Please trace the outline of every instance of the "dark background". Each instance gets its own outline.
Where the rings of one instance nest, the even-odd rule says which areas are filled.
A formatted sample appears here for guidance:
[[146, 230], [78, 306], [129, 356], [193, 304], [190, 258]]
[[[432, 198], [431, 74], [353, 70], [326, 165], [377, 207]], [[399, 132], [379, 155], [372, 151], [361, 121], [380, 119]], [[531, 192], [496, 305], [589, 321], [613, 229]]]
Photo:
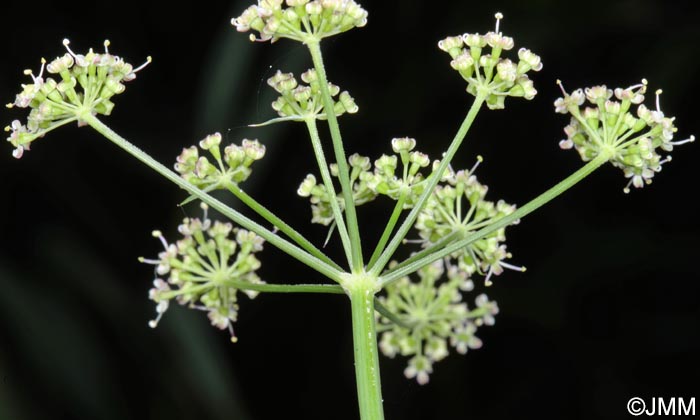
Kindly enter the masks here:
[[[242, 297], [237, 344], [231, 345], [226, 334], [211, 327], [203, 313], [172, 306], [156, 331], [147, 328], [155, 307], [147, 298], [152, 269], [137, 262], [138, 255], [155, 256], [160, 247], [149, 231], [159, 227], [172, 239], [183, 214], [199, 215], [197, 206], [176, 207], [186, 195], [87, 128], [64, 127], [37, 142], [21, 161], [13, 160], [9, 144], [0, 157], [0, 419], [194, 419], [357, 419], [348, 301], [341, 296], [261, 296], [252, 302]], [[479, 330], [485, 346], [463, 357], [456, 354], [437, 364], [428, 386], [403, 379], [404, 359], [381, 359], [385, 409], [388, 419], [467, 419], [532, 418], [603, 419], [629, 418], [624, 405], [630, 397], [697, 397], [700, 357], [698, 260], [698, 145], [679, 148], [651, 186], [625, 196], [622, 172], [607, 166], [508, 232], [513, 261], [528, 266], [526, 274], [507, 272], [487, 292], [502, 307], [495, 326]], [[478, 175], [490, 188], [488, 196], [521, 205], [582, 165], [575, 152], [558, 150], [567, 118], [553, 113], [557, 77], [570, 89], [602, 83], [625, 87], [647, 77], [652, 91], [663, 86], [663, 112], [677, 117], [678, 140], [700, 132], [698, 121], [700, 14], [686, 3], [661, 1], [573, 2], [507, 0], [499, 2], [362, 2], [370, 13], [368, 26], [323, 43], [330, 79], [351, 92], [360, 106], [359, 114], [341, 119], [348, 151], [376, 156], [389, 150], [391, 137], [411, 136], [434, 158], [449, 142], [472, 100], [436, 42], [443, 36], [492, 29], [494, 11], [505, 13], [502, 30], [543, 57], [544, 70], [533, 76], [539, 94], [532, 102], [508, 99], [505, 111], [482, 111], [455, 163], [460, 167], [470, 167], [478, 153], [486, 157]], [[301, 124], [249, 129], [244, 125], [272, 118], [272, 93], [264, 81], [278, 68], [299, 73], [311, 65], [305, 49], [289, 41], [263, 45], [251, 44], [228, 24], [250, 2], [141, 3], [9, 2], [2, 5], [0, 97], [9, 103], [26, 79], [20, 71], [63, 53], [62, 39], [69, 36], [75, 49], [100, 48], [105, 37], [112, 41], [111, 51], [138, 66], [148, 54], [155, 60], [120, 96], [107, 124], [169, 166], [182, 148], [217, 130], [230, 141], [258, 137], [269, 149], [245, 188], [321, 245], [325, 230], [309, 224], [309, 205], [294, 192], [313, 162], [309, 144]], [[319, 282], [317, 274], [267, 246], [260, 274], [269, 282]], [[372, 245], [391, 207], [385, 200], [361, 208], [364, 238]], [[23, 110], [4, 110], [1, 121], [26, 118]], [[337, 242], [328, 251], [339, 256]]]

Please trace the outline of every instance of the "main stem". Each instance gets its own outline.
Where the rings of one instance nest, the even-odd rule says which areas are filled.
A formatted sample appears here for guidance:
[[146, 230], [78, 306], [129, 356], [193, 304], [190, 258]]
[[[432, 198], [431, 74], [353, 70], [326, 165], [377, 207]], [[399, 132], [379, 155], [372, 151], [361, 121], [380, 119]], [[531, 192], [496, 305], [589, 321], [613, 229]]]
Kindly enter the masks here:
[[345, 213], [351, 244], [351, 271], [358, 272], [362, 271], [364, 266], [361, 245], [360, 236], [352, 188], [349, 177], [349, 168], [336, 115], [334, 109], [334, 103], [328, 88], [328, 82], [322, 57], [319, 40], [309, 40], [307, 43], [317, 75], [324, 105], [324, 109], [329, 126], [336, 160], [338, 166], [339, 178], [345, 204]]
[[341, 281], [341, 272], [333, 267], [248, 218], [185, 180], [177, 174], [160, 163], [112, 130], [89, 112], [83, 112], [78, 118], [92, 127], [108, 139], [157, 172], [164, 177], [207, 204], [244, 228], [253, 231], [274, 246], [296, 259], [331, 279], [337, 281]]
[[383, 403], [381, 392], [380, 371], [378, 360], [377, 338], [375, 321], [374, 296], [376, 292], [376, 280], [369, 278], [361, 277], [356, 279], [347, 287], [351, 301], [353, 337], [355, 366], [358, 398], [361, 420], [384, 420]]

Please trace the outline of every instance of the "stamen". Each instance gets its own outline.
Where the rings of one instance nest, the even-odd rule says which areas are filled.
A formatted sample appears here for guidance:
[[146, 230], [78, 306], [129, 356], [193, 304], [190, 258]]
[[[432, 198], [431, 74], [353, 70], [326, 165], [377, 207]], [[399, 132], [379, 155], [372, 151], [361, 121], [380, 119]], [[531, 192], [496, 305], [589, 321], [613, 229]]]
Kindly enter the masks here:
[[469, 171], [468, 174], [471, 175], [473, 174], [478, 167], [483, 161], [483, 157], [480, 155], [477, 156], [477, 161]]
[[632, 185], [633, 181], [633, 179], [630, 179], [630, 180], [623, 189], [623, 191], [625, 194], [629, 194], [630, 192], [630, 186]]
[[63, 41], [63, 44], [66, 49], [67, 49], [68, 53], [72, 55], [75, 58], [77, 58], [77, 55], [71, 50], [69, 46], [70, 42], [69, 39], [65, 38]]
[[109, 40], [105, 40], [103, 44], [104, 45], [105, 53], [105, 54], [109, 54], [108, 48], [110, 44], [111, 44]]
[[499, 265], [505, 268], [516, 271], [524, 272], [527, 270], [525, 266], [518, 266], [503, 262], [502, 260], [500, 263], [499, 261]]
[[648, 83], [646, 79], [644, 77], [641, 81], [641, 83], [633, 85], [628, 87], [627, 90], [630, 90], [640, 88], [643, 94], [646, 90], [647, 84]]
[[161, 231], [157, 230], [155, 230], [152, 232], [152, 236], [157, 238], [160, 240], [163, 245], [163, 247], [167, 250], [169, 245], [163, 236]]
[[498, 11], [495, 15], [496, 20], [495, 33], [500, 34], [499, 30], [500, 24], [500, 20], [503, 19], [503, 14], [499, 12]]
[[201, 202], [200, 207], [203, 211], [203, 220], [207, 220], [208, 218], [208, 211], [209, 207], [206, 203], [202, 203]]
[[131, 73], [133, 74], [139, 72], [152, 62], [152, 57], [150, 56], [148, 56], [145, 62], [140, 66], [133, 70], [132, 71]]
[[158, 265], [162, 262], [160, 260], [148, 259], [147, 259], [143, 257], [139, 257], [138, 260], [141, 264], [142, 263], [153, 265]]
[[486, 287], [490, 287], [493, 284], [491, 280], [490, 280], [493, 274], [493, 268], [491, 267], [488, 272], [486, 278], [485, 276], [484, 284]]
[[656, 108], [657, 112], [661, 112], [660, 107], [660, 96], [663, 91], [661, 90], [663, 89], [658, 89], [656, 92]]
[[228, 324], [228, 329], [231, 336], [230, 340], [231, 340], [232, 343], [236, 343], [238, 340], [239, 339], [235, 336], [231, 321], [230, 323], [229, 321]]
[[569, 96], [565, 89], [561, 80], [557, 79], [556, 82], [556, 83], [560, 88], [562, 92], [565, 96]]
[[691, 135], [688, 139], [671, 142], [669, 143], [675, 146], [681, 145], [694, 142], [695, 140], [695, 136], [693, 135]]
[[43, 74], [46, 64], [46, 59], [42, 57], [41, 60], [42, 65], [41, 66], [40, 72], [38, 76], [35, 80], [35, 84], [37, 80], [37, 79], [43, 81]]

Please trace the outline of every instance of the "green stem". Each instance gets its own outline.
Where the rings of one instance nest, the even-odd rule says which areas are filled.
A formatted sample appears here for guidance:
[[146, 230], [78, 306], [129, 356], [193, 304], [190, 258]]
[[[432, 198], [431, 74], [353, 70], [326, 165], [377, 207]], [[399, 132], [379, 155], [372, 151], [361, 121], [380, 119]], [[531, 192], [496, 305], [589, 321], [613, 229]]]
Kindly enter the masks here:
[[394, 266], [385, 272], [384, 275], [385, 276], [391, 273], [396, 270], [401, 268], [411, 263], [435, 252], [443, 248], [457, 238], [459, 234], [458, 232], [452, 232], [435, 243], [429, 247], [422, 250], [410, 256], [409, 258]]
[[400, 195], [388, 222], [379, 241], [376, 246], [368, 264], [368, 268], [372, 268], [384, 249], [397, 222], [403, 210], [403, 206], [407, 197], [407, 194], [402, 192]]
[[405, 322], [387, 308], [377, 299], [375, 299], [374, 303], [376, 311], [383, 316], [388, 319], [395, 324], [399, 326], [407, 329], [411, 329], [413, 325], [410, 325]]
[[405, 265], [401, 268], [392, 271], [388, 274], [379, 278], [379, 285], [383, 287], [392, 282], [412, 273], [433, 262], [465, 247], [474, 242], [500, 229], [505, 227], [522, 218], [558, 196], [576, 184], [609, 160], [609, 156], [601, 154], [571, 175], [509, 215], [495, 221], [491, 224], [469, 235], [463, 239], [455, 242], [437, 251]]
[[[225, 280], [220, 284], [240, 290], [247, 290], [271, 293], [314, 293], [337, 294], [346, 294], [345, 290], [340, 285], [314, 284], [259, 284], [241, 281], [231, 280]], [[191, 293], [212, 288], [212, 284], [208, 283], [188, 288], [159, 293], [159, 298], [164, 299], [171, 299], [183, 293]]]
[[253, 221], [185, 180], [177, 174], [160, 163], [112, 130], [93, 115], [88, 112], [84, 112], [79, 115], [80, 120], [88, 124], [108, 139], [151, 168], [192, 195], [198, 198], [244, 228], [254, 232], [279, 249], [322, 274], [335, 281], [341, 281], [341, 272], [335, 268]]
[[330, 202], [338, 230], [349, 265], [352, 267], [352, 259], [351, 242], [343, 216], [343, 213], [339, 206], [337, 199], [337, 195], [325, 156], [319, 135], [315, 118], [305, 120], [308, 129], [311, 141], [323, 182], [330, 196]]
[[289, 237], [301, 247], [312, 255], [338, 270], [342, 269], [327, 256], [310, 242], [302, 235], [245, 192], [236, 184], [231, 184], [227, 186], [229, 191], [246, 205]]
[[250, 290], [271, 293], [316, 293], [339, 294], [346, 294], [345, 290], [340, 285], [320, 284], [256, 284], [238, 281], [226, 281], [225, 283], [230, 286], [240, 290]]
[[444, 155], [437, 170], [433, 172], [429, 179], [428, 185], [419, 198], [412, 210], [403, 222], [389, 244], [383, 252], [374, 266], [370, 269], [370, 274], [378, 276], [384, 268], [413, 225], [418, 215], [423, 208], [428, 198], [437, 185], [460, 146], [478, 113], [485, 99], [485, 93], [480, 92], [476, 97], [468, 113], [448, 149]]
[[352, 189], [349, 178], [349, 171], [348, 164], [336, 115], [334, 109], [334, 103], [329, 91], [327, 78], [321, 52], [319, 40], [309, 40], [307, 43], [318, 78], [320, 88], [324, 104], [324, 108], [330, 130], [336, 161], [338, 166], [339, 178], [345, 203], [345, 212], [351, 245], [351, 252], [352, 256], [351, 265], [351, 271], [356, 272], [362, 270], [364, 264], [362, 253], [360, 235]]
[[383, 412], [377, 342], [374, 305], [374, 297], [376, 284], [373, 279], [365, 278], [359, 278], [349, 285], [348, 289], [351, 301], [355, 366], [360, 417], [363, 420], [384, 420]]

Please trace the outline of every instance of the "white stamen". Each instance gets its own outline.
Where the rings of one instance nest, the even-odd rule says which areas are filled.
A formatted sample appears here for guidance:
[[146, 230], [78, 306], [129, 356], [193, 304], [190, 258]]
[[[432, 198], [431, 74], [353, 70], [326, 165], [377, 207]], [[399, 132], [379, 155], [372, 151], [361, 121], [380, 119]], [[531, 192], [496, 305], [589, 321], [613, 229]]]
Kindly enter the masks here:
[[660, 95], [663, 91], [660, 89], [659, 88], [656, 92], [656, 108], [657, 112], [661, 112], [660, 107]]
[[235, 336], [233, 328], [231, 322], [228, 322], [228, 329], [231, 336], [231, 341], [232, 343], [236, 343], [238, 340], [239, 339]]
[[562, 82], [560, 82], [562, 81], [558, 79], [557, 78], [556, 83], [560, 88], [562, 92], [565, 96], [568, 96], [568, 93], [566, 92]]
[[503, 17], [502, 13], [498, 12], [495, 15], [496, 21], [495, 32], [498, 34], [500, 34], [499, 30], [500, 24], [500, 20], [504, 18]]
[[524, 272], [526, 271], [526, 267], [522, 266], [518, 266], [503, 262], [502, 260], [499, 264], [501, 267], [509, 269], [516, 271]]
[[150, 64], [152, 61], [152, 57], [150, 56], [148, 56], [145, 62], [140, 66], [133, 70], [132, 71], [131, 73], [134, 74], [140, 71]]
[[111, 44], [109, 40], [105, 40], [103, 44], [105, 49], [105, 54], [109, 54], [108, 48], [110, 44]]
[[162, 262], [160, 260], [148, 259], [147, 259], [143, 257], [139, 257], [138, 260], [139, 262], [152, 265], [158, 265]]
[[155, 230], [152, 232], [152, 236], [157, 238], [160, 240], [163, 245], [163, 247], [167, 250], [169, 245], [163, 236], [161, 231], [157, 230]]
[[630, 192], [630, 188], [629, 188], [632, 184], [633, 183], [633, 179], [630, 179], [630, 180], [623, 189], [623, 191], [625, 194], [629, 194]]
[[488, 272], [484, 281], [484, 285], [487, 287], [489, 287], [493, 284], [491, 280], [490, 280], [493, 274], [493, 268], [490, 268]]
[[201, 202], [200, 207], [203, 211], [203, 220], [205, 220], [205, 222], [208, 218], [208, 211], [209, 207], [206, 203], [202, 203]]
[[71, 50], [69, 46], [70, 42], [69, 39], [65, 38], [62, 43], [67, 50], [69, 54], [70, 54], [75, 58], [77, 58], [77, 55]]
[[681, 145], [694, 142], [695, 140], [695, 136], [693, 135], [691, 135], [688, 139], [671, 142], [669, 143], [675, 146]]
[[480, 154], [479, 156], [478, 154], [476, 163], [473, 166], [469, 171], [468, 174], [471, 175], [473, 174], [478, 167], [483, 161], [483, 158]]

